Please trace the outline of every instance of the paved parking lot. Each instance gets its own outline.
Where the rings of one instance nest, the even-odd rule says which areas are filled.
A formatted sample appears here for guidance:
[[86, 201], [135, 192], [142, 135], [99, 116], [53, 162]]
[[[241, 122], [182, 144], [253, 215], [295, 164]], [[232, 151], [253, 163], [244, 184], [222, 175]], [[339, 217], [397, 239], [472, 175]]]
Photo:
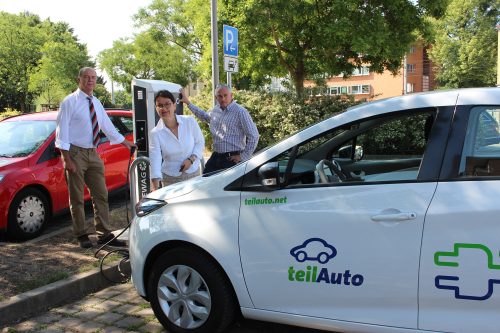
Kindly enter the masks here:
[[[36, 317], [2, 329], [1, 333], [14, 332], [55, 333], [62, 332], [91, 332], [108, 333], [137, 332], [146, 333], [167, 332], [156, 319], [148, 303], [137, 294], [131, 283], [127, 283], [109, 287], [97, 293], [87, 296], [82, 299], [58, 308], [53, 309]], [[311, 333], [320, 331], [305, 329], [294, 327], [241, 319], [229, 328], [228, 333], [262, 333], [266, 332], [279, 333]]]

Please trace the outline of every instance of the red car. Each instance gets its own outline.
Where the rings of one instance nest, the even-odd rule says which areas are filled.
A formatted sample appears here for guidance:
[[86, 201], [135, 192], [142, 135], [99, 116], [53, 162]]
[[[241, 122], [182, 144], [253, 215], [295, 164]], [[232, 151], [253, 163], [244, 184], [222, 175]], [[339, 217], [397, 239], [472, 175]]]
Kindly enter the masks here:
[[[69, 198], [60, 153], [54, 146], [57, 111], [51, 111], [14, 116], [0, 121], [0, 231], [6, 231], [9, 238], [24, 240], [34, 238], [40, 234], [52, 215], [59, 213], [69, 207]], [[119, 189], [127, 184], [128, 165], [130, 156], [129, 150], [122, 145], [110, 145], [109, 140], [102, 134], [97, 149], [105, 164], [105, 174], [108, 191]], [[133, 142], [133, 129], [132, 112], [125, 110], [106, 110], [117, 130], [125, 136], [127, 140]], [[86, 190], [84, 199], [89, 200], [90, 196]]]

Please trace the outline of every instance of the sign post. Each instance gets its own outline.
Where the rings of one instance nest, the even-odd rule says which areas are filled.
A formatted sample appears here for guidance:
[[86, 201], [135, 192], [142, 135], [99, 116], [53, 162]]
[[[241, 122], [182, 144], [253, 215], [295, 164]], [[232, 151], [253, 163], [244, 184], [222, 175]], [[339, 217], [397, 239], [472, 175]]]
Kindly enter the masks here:
[[226, 25], [223, 25], [223, 39], [224, 61], [224, 69], [227, 73], [227, 84], [231, 89], [231, 73], [238, 72], [239, 68], [238, 61], [238, 29], [234, 27]]

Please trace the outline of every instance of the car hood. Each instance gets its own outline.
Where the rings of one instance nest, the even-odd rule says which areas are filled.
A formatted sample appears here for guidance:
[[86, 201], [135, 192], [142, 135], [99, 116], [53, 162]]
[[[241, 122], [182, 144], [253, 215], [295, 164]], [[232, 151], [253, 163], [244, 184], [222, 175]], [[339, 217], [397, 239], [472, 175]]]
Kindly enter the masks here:
[[6, 169], [10, 169], [14, 167], [15, 164], [16, 169], [19, 168], [24, 167], [27, 162], [27, 158], [25, 157], [22, 157], [18, 158], [0, 158], [0, 171]]
[[199, 188], [200, 184], [204, 182], [204, 178], [200, 176], [184, 181], [161, 188], [156, 191], [149, 193], [146, 197], [150, 198], [162, 200], [167, 200], [182, 196], [192, 192], [196, 189]]

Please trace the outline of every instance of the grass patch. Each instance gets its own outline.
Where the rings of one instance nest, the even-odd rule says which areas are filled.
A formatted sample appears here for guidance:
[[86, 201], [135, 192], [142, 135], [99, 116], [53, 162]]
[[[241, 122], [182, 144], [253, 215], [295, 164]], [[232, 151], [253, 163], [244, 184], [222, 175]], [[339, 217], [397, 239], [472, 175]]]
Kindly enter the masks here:
[[42, 286], [61, 280], [69, 277], [69, 273], [64, 271], [60, 271], [52, 273], [51, 273], [46, 276], [22, 282], [17, 288], [16, 288], [18, 292], [24, 292], [35, 289]]
[[144, 302], [146, 303], [141, 303], [137, 306], [142, 310], [142, 309], [146, 309], [150, 308], [150, 303]]
[[[91, 270], [97, 268], [99, 268], [101, 264], [101, 260], [99, 257], [99, 259], [91, 263], [82, 266], [78, 269], [78, 273], [83, 273]], [[117, 262], [123, 258], [124, 257], [118, 254], [110, 254], [110, 255], [106, 257], [105, 262], [104, 260], [103, 268], [106, 268]]]

